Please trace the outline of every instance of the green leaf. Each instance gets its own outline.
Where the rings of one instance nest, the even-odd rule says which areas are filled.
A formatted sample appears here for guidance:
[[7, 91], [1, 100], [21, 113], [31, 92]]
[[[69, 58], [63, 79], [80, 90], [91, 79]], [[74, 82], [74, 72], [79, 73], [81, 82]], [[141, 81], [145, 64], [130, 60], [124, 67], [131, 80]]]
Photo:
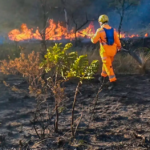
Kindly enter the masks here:
[[53, 47], [49, 47], [45, 56], [45, 58], [40, 65], [40, 66], [44, 68], [46, 72], [47, 73], [51, 71], [55, 74], [54, 72], [57, 72], [57, 74], [65, 79], [75, 77], [79, 78], [81, 82], [84, 79], [92, 79], [93, 74], [97, 72], [99, 63], [99, 61], [97, 60], [92, 61], [92, 62], [89, 66], [89, 62], [87, 56], [88, 55], [80, 55], [79, 57], [77, 52], [73, 52], [67, 53], [66, 51], [73, 46], [72, 45], [71, 43], [66, 44], [63, 48], [62, 45], [62, 43], [58, 44], [56, 43]]

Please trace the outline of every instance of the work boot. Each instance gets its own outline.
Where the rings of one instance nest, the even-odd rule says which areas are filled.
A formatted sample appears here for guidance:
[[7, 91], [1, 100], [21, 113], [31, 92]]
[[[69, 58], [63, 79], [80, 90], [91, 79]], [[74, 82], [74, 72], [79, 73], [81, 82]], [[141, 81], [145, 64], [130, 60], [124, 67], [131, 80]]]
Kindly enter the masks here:
[[108, 89], [111, 90], [115, 87], [116, 87], [117, 83], [115, 80], [114, 82], [110, 82], [108, 86]]
[[105, 77], [102, 76], [98, 78], [98, 79], [102, 85], [103, 84], [106, 82], [106, 77]]

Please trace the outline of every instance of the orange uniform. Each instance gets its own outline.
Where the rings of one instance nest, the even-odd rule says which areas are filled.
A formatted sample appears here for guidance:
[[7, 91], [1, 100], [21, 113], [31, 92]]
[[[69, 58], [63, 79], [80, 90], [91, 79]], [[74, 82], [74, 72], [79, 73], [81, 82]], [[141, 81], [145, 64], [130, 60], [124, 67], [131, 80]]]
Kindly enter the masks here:
[[96, 33], [95, 34], [92, 38], [92, 40], [91, 38], [92, 43], [97, 43], [99, 40], [100, 44], [100, 55], [103, 63], [101, 76], [106, 77], [108, 76], [111, 83], [112, 82], [113, 82], [117, 80], [113, 70], [112, 63], [117, 52], [117, 49], [121, 49], [121, 43], [119, 39], [118, 35], [116, 31], [114, 31], [114, 44], [112, 45], [108, 45], [107, 43], [106, 34], [103, 28], [107, 29], [111, 29], [112, 27], [111, 28], [108, 24], [104, 24], [101, 28], [97, 29]]

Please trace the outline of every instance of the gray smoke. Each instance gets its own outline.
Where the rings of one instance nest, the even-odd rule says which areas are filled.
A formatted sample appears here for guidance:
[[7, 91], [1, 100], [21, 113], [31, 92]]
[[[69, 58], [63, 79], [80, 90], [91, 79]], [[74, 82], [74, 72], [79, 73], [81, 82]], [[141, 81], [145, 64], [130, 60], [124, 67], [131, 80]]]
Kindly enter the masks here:
[[[147, 27], [150, 23], [150, 0], [141, 0], [141, 2], [139, 6], [132, 7], [126, 11], [123, 22], [122, 27], [122, 31], [126, 32], [127, 33], [137, 33], [141, 30]], [[110, 11], [106, 12], [104, 11], [100, 11], [100, 14], [104, 14], [105, 13], [109, 16], [110, 20], [110, 26], [111, 24], [114, 28], [118, 29], [120, 20], [120, 17], [118, 13], [116, 13], [115, 9], [112, 8]], [[95, 4], [95, 8], [96, 6], [98, 4]], [[109, 8], [107, 9], [109, 10]], [[150, 32], [149, 30], [148, 32]]]
[[[40, 7], [38, 5], [37, 0], [0, 0], [0, 35], [8, 34], [8, 32], [15, 28], [19, 28], [22, 23], [26, 23], [27, 24], [29, 28], [37, 27], [38, 26], [42, 26], [42, 18], [39, 14], [41, 13]], [[97, 21], [99, 15], [103, 14], [107, 14], [109, 16], [110, 20], [110, 25], [111, 25], [117, 29], [118, 29], [120, 19], [118, 14], [115, 12], [114, 8], [110, 8], [108, 4], [109, 4], [109, 0], [94, 0], [90, 1], [88, 0], [84, 0], [89, 2], [89, 4], [81, 7], [76, 7], [75, 12], [75, 17], [78, 24], [79, 25], [81, 24], [85, 17], [85, 13], [87, 13], [89, 18], [90, 19], [97, 18], [95, 22], [94, 21], [95, 27], [96, 28], [100, 27]], [[131, 8], [126, 14], [123, 22], [122, 31], [135, 33], [144, 28], [148, 26], [150, 22], [150, 0], [141, 0], [141, 4], [135, 8]], [[58, 7], [49, 9], [49, 18], [58, 21], [58, 20], [63, 21], [65, 20], [64, 15], [63, 9], [60, 9], [61, 5], [61, 4], [57, 3], [52, 5]], [[74, 25], [70, 18], [70, 26], [74, 26]], [[75, 7], [73, 6], [69, 6], [70, 4], [68, 6], [72, 11], [71, 7]], [[50, 0], [48, 1], [54, 3], [54, 1]]]

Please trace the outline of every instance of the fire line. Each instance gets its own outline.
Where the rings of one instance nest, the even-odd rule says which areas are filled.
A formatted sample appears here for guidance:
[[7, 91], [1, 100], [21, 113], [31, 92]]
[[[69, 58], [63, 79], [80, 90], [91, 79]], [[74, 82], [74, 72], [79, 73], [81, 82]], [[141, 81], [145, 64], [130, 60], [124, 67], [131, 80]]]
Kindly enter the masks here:
[[[69, 33], [68, 33], [66, 28], [62, 26], [60, 22], [59, 22], [56, 24], [51, 18], [49, 21], [49, 26], [46, 28], [45, 33], [45, 39], [48, 40], [56, 40], [67, 39], [71, 40], [75, 39], [75, 34], [74, 29], [70, 30]], [[38, 40], [42, 40], [42, 37], [39, 29], [37, 28], [34, 33], [33, 30], [34, 29], [29, 29], [26, 24], [23, 24], [22, 23], [20, 31], [19, 29], [14, 29], [8, 33], [8, 36], [10, 40], [15, 41], [22, 41], [34, 39]], [[89, 38], [94, 35], [95, 31], [95, 28], [93, 22], [91, 22], [88, 27], [79, 31], [80, 32], [76, 32], [76, 37], [85, 38]], [[130, 34], [132, 35], [121, 33], [121, 38], [126, 38], [141, 37], [137, 34]], [[147, 33], [143, 36], [148, 37], [148, 33]]]

